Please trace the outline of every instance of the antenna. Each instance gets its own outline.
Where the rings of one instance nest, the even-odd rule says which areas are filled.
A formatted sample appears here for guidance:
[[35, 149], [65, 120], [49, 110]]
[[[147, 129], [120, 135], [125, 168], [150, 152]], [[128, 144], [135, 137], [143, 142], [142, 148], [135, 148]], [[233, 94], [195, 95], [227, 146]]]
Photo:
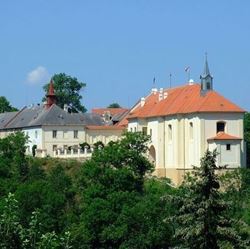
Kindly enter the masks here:
[[172, 86], [172, 73], [170, 73], [169, 76], [169, 88], [173, 87]]
[[153, 81], [153, 88], [155, 88], [155, 84], [156, 80], [154, 76]]
[[190, 66], [188, 66], [185, 68], [185, 72], [187, 73], [187, 82], [189, 82], [190, 78]]

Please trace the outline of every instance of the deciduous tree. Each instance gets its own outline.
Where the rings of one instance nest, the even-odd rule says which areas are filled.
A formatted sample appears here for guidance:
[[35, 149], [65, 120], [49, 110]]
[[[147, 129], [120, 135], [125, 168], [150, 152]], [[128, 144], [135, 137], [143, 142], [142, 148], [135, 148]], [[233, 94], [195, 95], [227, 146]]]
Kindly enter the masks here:
[[7, 97], [1, 96], [0, 97], [0, 113], [9, 112], [19, 111], [18, 110], [18, 109], [14, 107], [12, 107], [10, 103], [6, 98]]
[[[87, 85], [84, 83], [79, 81], [77, 78], [69, 76], [64, 73], [58, 73], [60, 74], [55, 74], [52, 78], [52, 79], [54, 83], [54, 87], [56, 98], [56, 104], [62, 108], [64, 108], [65, 103], [67, 105], [72, 112], [86, 112], [86, 108], [81, 104], [82, 95], [81, 97], [80, 91]], [[46, 101], [46, 94], [48, 93], [49, 83], [45, 84], [43, 88], [45, 92], [45, 96], [42, 101]]]

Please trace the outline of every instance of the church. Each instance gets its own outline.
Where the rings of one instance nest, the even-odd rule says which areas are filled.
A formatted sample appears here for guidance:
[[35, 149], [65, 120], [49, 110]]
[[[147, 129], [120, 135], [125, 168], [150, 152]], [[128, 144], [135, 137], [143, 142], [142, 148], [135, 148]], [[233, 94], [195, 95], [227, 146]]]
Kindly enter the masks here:
[[218, 154], [217, 159], [217, 164], [221, 166], [227, 165], [227, 168], [236, 168], [245, 166], [245, 146], [243, 138], [243, 122], [244, 110], [221, 95], [213, 89], [213, 78], [209, 70], [208, 63], [206, 58], [203, 74], [200, 77], [200, 83], [194, 83], [191, 79], [187, 84], [177, 87], [165, 89], [161, 88], [159, 90], [154, 87], [149, 95], [140, 99], [127, 116], [128, 130], [133, 132], [140, 131], [151, 136], [151, 142], [149, 145], [149, 157], [156, 167], [155, 174], [160, 177], [167, 177], [177, 184], [181, 182], [184, 174], [195, 166], [199, 166], [201, 158], [207, 149], [212, 150], [217, 149]]

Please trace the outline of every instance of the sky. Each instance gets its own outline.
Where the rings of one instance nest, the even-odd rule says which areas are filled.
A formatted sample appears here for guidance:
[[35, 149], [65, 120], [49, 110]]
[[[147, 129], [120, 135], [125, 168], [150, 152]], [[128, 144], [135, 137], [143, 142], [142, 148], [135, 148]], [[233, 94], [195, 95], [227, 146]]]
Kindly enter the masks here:
[[42, 87], [56, 73], [65, 73], [76, 78], [80, 81], [86, 83], [86, 88], [81, 91], [82, 103], [89, 111], [93, 108], [106, 106], [117, 101], [122, 107], [131, 107], [142, 97], [147, 95], [153, 86], [153, 77], [157, 88], [167, 88], [170, 84], [170, 72], [172, 76], [172, 87], [186, 84], [188, 78], [185, 68], [190, 66], [190, 76], [195, 82], [199, 82], [199, 77], [203, 70], [206, 51], [210, 70], [214, 78], [214, 89], [221, 94], [246, 110], [250, 111], [250, 0], [212, 0], [208, 1], [202, 0], [94, 0], [0, 0], [0, 96], [5, 96], [13, 106], [20, 108], [26, 105], [40, 103], [44, 93]]

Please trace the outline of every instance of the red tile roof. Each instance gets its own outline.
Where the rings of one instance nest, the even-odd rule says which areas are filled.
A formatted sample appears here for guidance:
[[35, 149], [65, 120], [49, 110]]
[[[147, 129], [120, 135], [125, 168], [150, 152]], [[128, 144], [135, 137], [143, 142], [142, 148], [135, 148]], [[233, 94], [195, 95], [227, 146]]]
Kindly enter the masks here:
[[95, 113], [101, 115], [107, 113], [105, 112], [109, 112], [112, 116], [114, 115], [123, 113], [129, 110], [130, 109], [122, 108], [94, 108], [93, 110], [92, 108], [92, 113]]
[[195, 84], [191, 85], [186, 85], [179, 87], [166, 89], [162, 92], [168, 95], [166, 98], [159, 101], [159, 90], [156, 94], [152, 93], [147, 97], [145, 99], [145, 103], [141, 108], [140, 101], [138, 104], [130, 113], [127, 118], [141, 118], [172, 115], [177, 114], [197, 113], [202, 112], [236, 112], [241, 113], [245, 112], [245, 111], [213, 90], [209, 91], [205, 94], [201, 95], [201, 89], [200, 84]]
[[243, 139], [235, 136], [233, 136], [228, 134], [224, 132], [218, 132], [216, 136], [208, 139], [209, 140], [240, 140]]
[[124, 127], [118, 126], [99, 126], [89, 125], [91, 126], [86, 126], [86, 129], [93, 130], [124, 130]]

